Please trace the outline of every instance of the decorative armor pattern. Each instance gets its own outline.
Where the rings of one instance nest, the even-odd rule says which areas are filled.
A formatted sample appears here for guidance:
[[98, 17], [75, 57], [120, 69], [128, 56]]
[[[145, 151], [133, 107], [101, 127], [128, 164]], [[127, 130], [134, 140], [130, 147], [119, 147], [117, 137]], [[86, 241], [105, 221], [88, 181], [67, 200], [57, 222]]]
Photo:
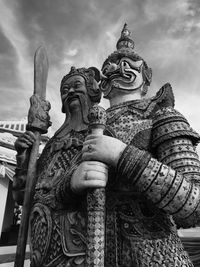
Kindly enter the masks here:
[[81, 156], [82, 143], [86, 135], [86, 131], [79, 133], [72, 131], [69, 134], [68, 138], [58, 139], [54, 136], [46, 146], [39, 160], [39, 169], [43, 171], [39, 174], [35, 192], [31, 223], [31, 253], [33, 256], [32, 264], [34, 267], [38, 266], [42, 267], [65, 266], [84, 266], [85, 243], [85, 239], [81, 237], [85, 235], [85, 226], [86, 217], [84, 211], [86, 207], [82, 197], [78, 198], [77, 195], [72, 192], [69, 185], [72, 172], [80, 162]]
[[165, 141], [162, 145], [157, 148], [157, 152], [158, 158], [161, 161], [165, 164], [170, 166], [174, 169], [182, 173], [189, 178], [193, 180], [198, 179], [199, 174], [200, 170], [198, 158], [198, 156], [196, 152], [196, 148], [193, 145], [191, 141], [185, 138], [176, 138], [176, 139]]
[[[98, 188], [87, 192], [87, 240], [88, 244], [87, 245], [86, 262], [88, 267], [104, 267], [104, 261], [105, 239], [105, 203], [106, 201], [105, 188]], [[105, 128], [106, 120], [107, 118], [105, 109], [97, 105], [93, 105], [89, 110], [88, 118], [89, 124], [89, 131], [93, 134], [103, 135], [103, 131]]]
[[[173, 215], [179, 222], [183, 220], [185, 221], [184, 225], [194, 226], [194, 220], [199, 221], [198, 217], [199, 212], [200, 194], [199, 184], [200, 174], [200, 163], [194, 147], [199, 140], [198, 134], [193, 131], [184, 117], [175, 111], [170, 107], [156, 112], [155, 128], [153, 128], [153, 147], [157, 146], [156, 154], [158, 159], [151, 158], [148, 162], [139, 155], [143, 152], [141, 150], [139, 153], [136, 147], [127, 148], [119, 164], [119, 172], [123, 174], [123, 176], [128, 176], [132, 184], [149, 199], [161, 209], [168, 213]], [[138, 177], [138, 169], [140, 169], [139, 179], [135, 179]], [[133, 153], [136, 157], [133, 159], [132, 155]], [[166, 164], [163, 164], [158, 161], [159, 160]], [[184, 172], [179, 172], [181, 168]], [[159, 113], [159, 119], [156, 118]], [[172, 127], [174, 121], [175, 127]], [[191, 214], [194, 216], [190, 218]], [[173, 168], [172, 170], [169, 166]]]
[[[116, 183], [121, 190], [125, 190], [124, 194], [129, 199], [129, 203], [119, 200], [117, 205], [118, 209], [119, 223], [122, 230], [121, 247], [127, 247], [126, 254], [130, 256], [128, 261], [123, 256], [119, 256], [119, 261], [122, 266], [130, 266], [130, 262], [136, 266], [150, 266], [150, 264], [157, 266], [193, 266], [187, 255], [184, 251], [171, 215], [172, 215], [180, 227], [183, 218], [187, 225], [194, 226], [199, 220], [198, 207], [200, 199], [199, 190], [199, 186], [197, 182], [200, 177], [200, 164], [194, 147], [200, 139], [199, 135], [192, 130], [187, 121], [180, 113], [173, 109], [173, 96], [170, 85], [162, 87], [154, 99], [139, 102], [133, 101], [127, 105], [126, 104], [111, 108], [112, 117], [108, 115], [109, 132], [121, 140], [126, 142], [127, 146], [120, 158], [118, 163]], [[124, 135], [118, 136], [118, 129], [122, 127], [124, 118], [128, 118], [130, 127], [129, 130], [135, 132], [132, 136], [132, 140], [128, 142], [123, 137], [128, 132], [127, 129]], [[149, 125], [145, 128], [135, 130], [135, 124], [145, 120], [149, 120]], [[134, 215], [125, 216], [124, 205], [129, 212], [132, 210]], [[131, 209], [130, 202], [134, 195], [138, 197], [134, 200], [135, 205]], [[143, 134], [147, 138], [141, 138], [141, 143], [137, 142], [137, 136]], [[145, 231], [149, 233], [148, 239], [144, 238]], [[149, 220], [142, 228], [144, 218]], [[134, 193], [128, 197], [127, 191]], [[164, 227], [164, 235], [160, 230]], [[132, 110], [132, 116], [129, 116], [130, 110]], [[137, 108], [143, 103], [142, 108]], [[135, 221], [139, 221], [138, 225]]]
[[[33, 266], [37, 266], [41, 265], [44, 260], [44, 255], [46, 255], [48, 247], [49, 247], [52, 229], [52, 222], [51, 215], [49, 209], [44, 206], [45, 205], [37, 204], [32, 211], [31, 215], [30, 222], [33, 225], [32, 230], [31, 240], [30, 244], [32, 253], [31, 254], [31, 261]], [[37, 235], [37, 239], [32, 237]]]
[[102, 246], [104, 243], [104, 237], [105, 231], [104, 233], [105, 217], [105, 190], [99, 189], [96, 190], [91, 192], [87, 197], [87, 201], [88, 207], [87, 206], [88, 214], [87, 213], [88, 221], [88, 234], [88, 245], [86, 261], [87, 261], [87, 266], [96, 266], [103, 267], [102, 262], [104, 262], [104, 249], [103, 251]]
[[199, 141], [199, 135], [192, 129], [187, 121], [183, 116], [182, 114], [181, 114], [172, 107], [166, 107], [157, 111], [154, 116], [153, 121], [152, 142], [152, 147], [156, 147], [160, 144], [161, 144], [165, 141], [176, 137], [185, 136], [189, 138], [193, 143], [193, 145], [197, 145]]
[[[182, 115], [173, 109], [173, 99], [170, 84], [162, 87], [155, 98], [139, 101], [131, 101], [107, 110], [107, 133], [123, 141], [128, 145], [119, 161], [117, 171], [110, 169], [109, 183], [106, 189], [106, 236], [105, 267], [156, 266], [168, 267], [172, 266], [189, 267], [193, 266], [178, 237], [174, 218], [179, 225], [193, 226], [199, 222], [199, 173], [200, 167], [194, 146], [198, 143], [199, 137], [191, 128]], [[85, 266], [85, 256], [86, 246], [85, 241], [86, 207], [85, 203], [86, 199], [76, 195], [70, 190], [70, 180], [72, 172], [80, 162], [82, 143], [87, 133], [71, 132], [69, 136], [62, 139], [53, 138], [45, 148], [39, 160], [39, 167], [42, 172], [38, 174], [38, 181], [36, 189], [31, 226], [32, 234], [39, 233], [40, 238], [32, 241], [33, 266], [48, 267], [58, 266], [81, 267]], [[166, 133], [166, 129], [175, 129], [175, 133], [171, 130]]]

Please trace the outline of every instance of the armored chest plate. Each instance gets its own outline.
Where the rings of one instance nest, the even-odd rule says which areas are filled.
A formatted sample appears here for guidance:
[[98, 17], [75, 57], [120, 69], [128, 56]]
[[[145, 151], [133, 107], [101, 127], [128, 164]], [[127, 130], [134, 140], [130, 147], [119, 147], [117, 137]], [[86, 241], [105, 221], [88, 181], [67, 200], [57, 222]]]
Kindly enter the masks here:
[[149, 150], [151, 138], [151, 136], [152, 120], [148, 119], [144, 119], [138, 118], [137, 114], [134, 117], [131, 111], [126, 111], [125, 113], [120, 116], [116, 116], [116, 118], [112, 117], [109, 123], [109, 119], [108, 122], [109, 126], [107, 128], [108, 130], [112, 135], [128, 145], [128, 144], [132, 144], [142, 149]]

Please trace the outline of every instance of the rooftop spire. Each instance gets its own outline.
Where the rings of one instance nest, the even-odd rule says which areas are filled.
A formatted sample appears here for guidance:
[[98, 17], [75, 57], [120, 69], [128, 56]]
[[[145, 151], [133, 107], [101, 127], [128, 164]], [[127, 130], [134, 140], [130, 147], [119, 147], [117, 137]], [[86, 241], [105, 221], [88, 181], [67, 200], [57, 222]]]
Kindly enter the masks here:
[[117, 50], [126, 49], [132, 49], [133, 51], [135, 44], [134, 46], [134, 41], [132, 40], [130, 36], [131, 36], [131, 31], [128, 29], [127, 24], [128, 23], [125, 23], [123, 28], [121, 32], [121, 36], [118, 41], [116, 45]]

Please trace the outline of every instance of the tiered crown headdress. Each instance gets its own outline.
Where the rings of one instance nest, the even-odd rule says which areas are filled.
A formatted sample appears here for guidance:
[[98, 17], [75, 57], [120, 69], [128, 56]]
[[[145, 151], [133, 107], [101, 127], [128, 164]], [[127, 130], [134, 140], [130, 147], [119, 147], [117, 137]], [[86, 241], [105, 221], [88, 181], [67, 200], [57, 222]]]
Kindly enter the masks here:
[[104, 68], [104, 67], [108, 62], [113, 63], [114, 63], [124, 57], [127, 57], [135, 61], [137, 61], [142, 60], [144, 64], [143, 73], [145, 84], [145, 85], [149, 86], [151, 82], [152, 75], [152, 71], [151, 68], [149, 68], [147, 64], [142, 57], [139, 56], [134, 50], [135, 44], [133, 40], [131, 38], [131, 33], [129, 29], [128, 28], [127, 23], [125, 23], [123, 28], [121, 32], [121, 35], [116, 45], [117, 50], [115, 51], [110, 55], [108, 57], [103, 64], [102, 69]]
[[69, 77], [76, 75], [82, 76], [85, 80], [87, 85], [89, 85], [89, 83], [90, 83], [92, 79], [94, 79], [98, 82], [100, 78], [101, 77], [96, 77], [101, 74], [97, 73], [99, 72], [96, 68], [92, 67], [88, 68], [77, 68], [77, 69], [73, 66], [72, 66], [69, 73], [63, 77], [62, 81], [61, 82], [61, 89], [62, 87], [62, 86]]
[[121, 36], [117, 42], [116, 46], [117, 50], [124, 49], [131, 49], [133, 50], [135, 46], [134, 42], [131, 38], [131, 33], [127, 26], [127, 23], [125, 23], [123, 28], [121, 32]]
[[[66, 81], [71, 77], [76, 75], [81, 76], [85, 79], [86, 88], [89, 96], [92, 102], [95, 103], [99, 103], [101, 98], [101, 91], [100, 91], [98, 83], [100, 79], [100, 74], [99, 70], [94, 67], [86, 68], [77, 68], [77, 69], [73, 66], [72, 66], [69, 73], [63, 77], [60, 87], [61, 95], [62, 93], [62, 89]], [[62, 106], [62, 110], [64, 113], [64, 109]]]

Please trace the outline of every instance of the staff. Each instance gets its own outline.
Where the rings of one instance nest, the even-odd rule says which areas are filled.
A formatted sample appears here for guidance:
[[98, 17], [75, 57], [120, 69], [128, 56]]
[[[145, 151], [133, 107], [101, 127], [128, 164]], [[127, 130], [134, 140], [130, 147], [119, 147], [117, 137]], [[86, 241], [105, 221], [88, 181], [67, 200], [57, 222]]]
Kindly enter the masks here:
[[[88, 216], [87, 233], [87, 252], [86, 257], [87, 267], [104, 267], [104, 261], [105, 239], [105, 188], [99, 188], [101, 189], [96, 189], [88, 192], [87, 197], [87, 212]], [[102, 135], [105, 128], [106, 120], [106, 113], [104, 109], [97, 105], [95, 105], [90, 109], [88, 118], [90, 123], [89, 128], [92, 134], [98, 135]]]
[[39, 47], [36, 51], [34, 59], [34, 91], [33, 95], [30, 100], [31, 104], [29, 111], [28, 118], [28, 122], [27, 129], [33, 131], [36, 138], [31, 150], [30, 155], [28, 168], [24, 200], [23, 205], [21, 222], [18, 237], [17, 249], [16, 254], [14, 267], [23, 267], [24, 263], [25, 253], [27, 240], [29, 220], [31, 208], [36, 181], [36, 167], [40, 141], [42, 133], [46, 133], [48, 128], [50, 124], [46, 122], [46, 112], [50, 109], [50, 105], [45, 101], [46, 93], [46, 86], [48, 71], [48, 60], [46, 51], [43, 47]]

